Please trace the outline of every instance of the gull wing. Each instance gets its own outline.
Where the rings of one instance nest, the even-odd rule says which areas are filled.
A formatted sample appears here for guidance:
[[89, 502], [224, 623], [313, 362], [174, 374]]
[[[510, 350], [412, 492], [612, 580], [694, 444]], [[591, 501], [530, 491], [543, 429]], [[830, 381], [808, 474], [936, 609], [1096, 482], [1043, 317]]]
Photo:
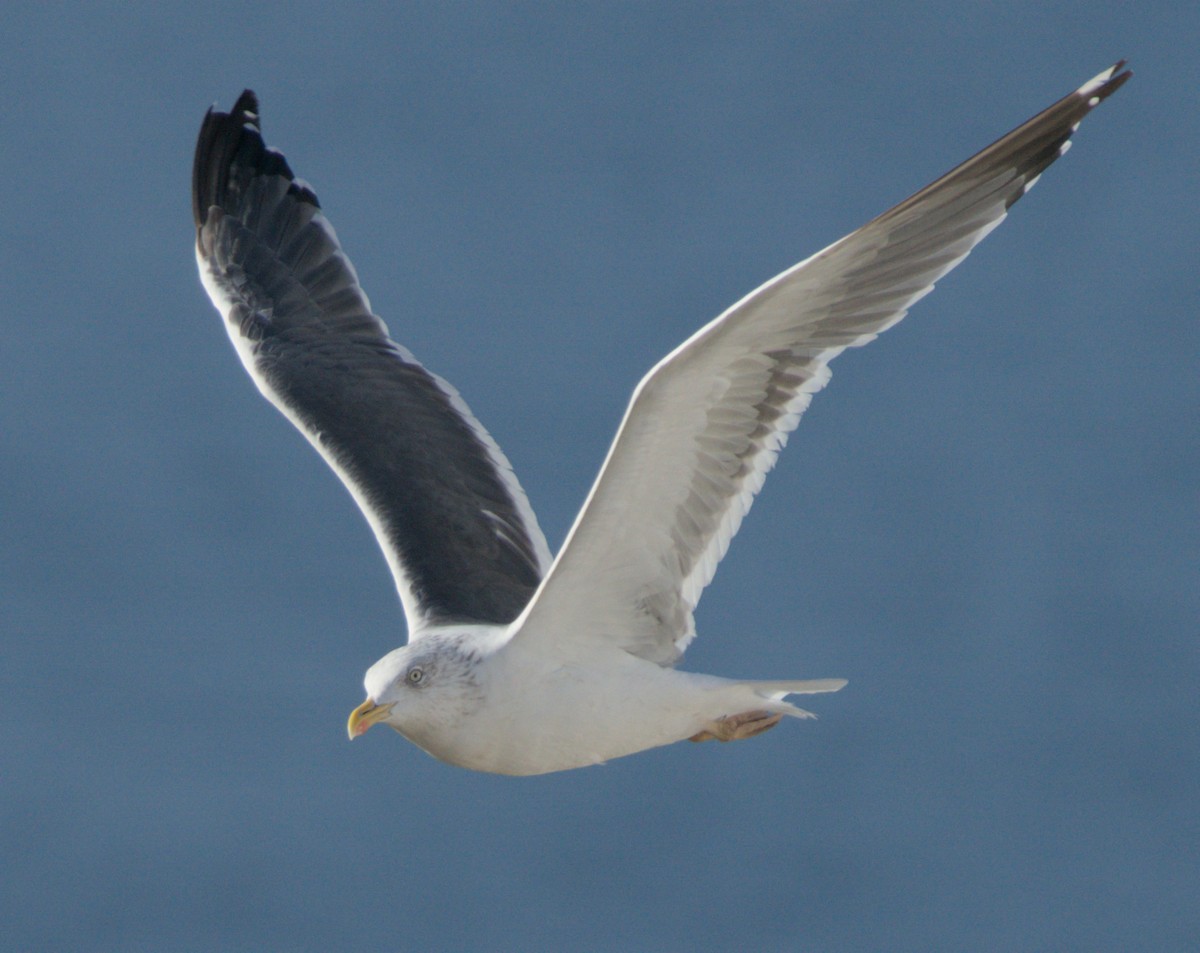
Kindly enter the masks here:
[[1130, 78], [1121, 61], [894, 208], [753, 291], [666, 356], [638, 385], [605, 463], [554, 565], [514, 630], [514, 638], [561, 653], [573, 642], [605, 639], [658, 664], [674, 664], [694, 635], [693, 610], [776, 458], [812, 398], [830, 380], [829, 362], [846, 348], [864, 345], [893, 325], [1006, 216], [1008, 210], [1067, 149], [1081, 118]]
[[502, 452], [449, 384], [424, 369], [408, 351], [391, 340], [384, 322], [376, 317], [311, 188], [294, 176], [283, 155], [263, 144], [256, 97], [247, 89], [228, 114], [209, 109], [197, 140], [193, 179], [196, 252], [201, 278], [245, 367], [262, 393], [304, 434], [346, 485], [370, 524], [390, 566], [407, 617], [410, 639], [424, 627], [454, 622], [508, 623], [523, 610], [551, 561], [548, 547], [525, 495]]

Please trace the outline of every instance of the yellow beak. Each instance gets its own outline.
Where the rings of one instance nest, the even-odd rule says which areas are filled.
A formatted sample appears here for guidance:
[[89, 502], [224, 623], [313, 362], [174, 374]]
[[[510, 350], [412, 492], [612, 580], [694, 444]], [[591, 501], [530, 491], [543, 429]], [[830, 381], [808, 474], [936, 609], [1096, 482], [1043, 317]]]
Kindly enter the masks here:
[[351, 740], [366, 732], [369, 728], [386, 717], [390, 712], [393, 706], [389, 704], [380, 706], [376, 704], [369, 697], [349, 715], [347, 727], [348, 735]]

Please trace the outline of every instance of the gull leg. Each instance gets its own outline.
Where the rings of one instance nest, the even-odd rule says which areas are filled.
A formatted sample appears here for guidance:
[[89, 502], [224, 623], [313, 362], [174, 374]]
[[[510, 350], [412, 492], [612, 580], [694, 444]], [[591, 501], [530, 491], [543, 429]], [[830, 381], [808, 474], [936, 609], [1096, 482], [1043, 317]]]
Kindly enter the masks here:
[[694, 742], [716, 740], [724, 742], [752, 737], [768, 730], [776, 725], [782, 719], [783, 715], [760, 710], [754, 710], [735, 715], [723, 717], [711, 722], [702, 730], [688, 739]]

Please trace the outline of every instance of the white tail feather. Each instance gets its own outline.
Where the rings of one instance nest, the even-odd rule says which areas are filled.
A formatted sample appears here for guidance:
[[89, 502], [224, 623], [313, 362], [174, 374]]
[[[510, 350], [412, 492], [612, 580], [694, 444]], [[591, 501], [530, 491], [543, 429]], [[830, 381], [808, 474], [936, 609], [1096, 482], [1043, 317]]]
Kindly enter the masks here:
[[814, 694], [838, 691], [848, 683], [846, 679], [817, 679], [798, 681], [756, 681], [742, 683], [767, 703], [763, 707], [767, 710], [800, 718], [816, 718], [813, 713], [800, 708], [784, 700], [787, 695], [796, 694]]

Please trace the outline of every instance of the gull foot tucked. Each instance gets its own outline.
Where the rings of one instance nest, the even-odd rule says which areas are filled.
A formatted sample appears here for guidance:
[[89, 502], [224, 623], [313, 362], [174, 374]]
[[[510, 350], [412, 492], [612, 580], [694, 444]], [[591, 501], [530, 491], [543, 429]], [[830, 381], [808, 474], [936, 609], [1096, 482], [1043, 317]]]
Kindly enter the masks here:
[[755, 710], [721, 718], [709, 723], [706, 728], [689, 738], [693, 742], [716, 740], [724, 742], [752, 737], [762, 733], [775, 726], [782, 719], [783, 715], [760, 710]]

